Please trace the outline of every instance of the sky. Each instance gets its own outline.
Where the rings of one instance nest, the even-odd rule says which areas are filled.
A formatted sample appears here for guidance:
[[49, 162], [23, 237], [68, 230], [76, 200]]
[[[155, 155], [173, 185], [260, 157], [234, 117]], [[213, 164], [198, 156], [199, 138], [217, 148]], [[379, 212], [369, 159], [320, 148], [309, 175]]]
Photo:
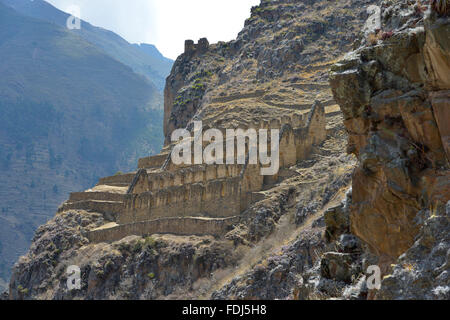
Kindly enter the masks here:
[[72, 13], [74, 6], [78, 7], [80, 12], [80, 18], [94, 25], [113, 31], [132, 43], [146, 43], [155, 44], [160, 51], [168, 58], [174, 59], [184, 51], [184, 42], [187, 38], [196, 41], [203, 37], [207, 37], [210, 43], [235, 39], [237, 35], [244, 25], [245, 20], [249, 17], [251, 7], [259, 4], [261, 0], [45, 0], [61, 10]]

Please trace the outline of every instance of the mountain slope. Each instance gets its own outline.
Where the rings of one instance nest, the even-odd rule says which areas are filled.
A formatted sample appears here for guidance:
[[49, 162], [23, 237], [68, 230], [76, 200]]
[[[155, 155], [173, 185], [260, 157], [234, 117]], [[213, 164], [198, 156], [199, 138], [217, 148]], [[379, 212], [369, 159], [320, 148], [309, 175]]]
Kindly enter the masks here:
[[[132, 68], [135, 72], [144, 76], [161, 91], [164, 89], [165, 77], [169, 74], [173, 61], [162, 56], [156, 48], [150, 51], [141, 49], [147, 46], [132, 45], [116, 34], [108, 30], [94, 26], [82, 20], [82, 26], [80, 30], [74, 30], [72, 31], [87, 41], [93, 44], [115, 59]], [[0, 0], [2, 2], [24, 15], [44, 20], [66, 28], [66, 22], [69, 15], [59, 10], [43, 0], [28, 1], [30, 0]]]
[[[322, 101], [327, 121], [325, 143], [313, 146], [309, 158], [299, 161], [278, 177], [267, 177], [267, 189], [255, 195], [255, 200], [222, 239], [208, 236], [154, 235], [148, 237], [130, 236], [111, 243], [90, 243], [87, 233], [110, 222], [101, 212], [68, 206], [38, 230], [28, 253], [15, 265], [10, 284], [10, 298], [15, 299], [142, 299], [195, 298], [279, 299], [292, 297], [294, 287], [305, 272], [318, 262], [326, 245], [324, 238], [324, 211], [340, 202], [345, 196], [356, 160], [345, 153], [346, 136], [342, 116], [334, 102], [328, 80], [329, 67], [343, 54], [348, 51], [366, 17], [366, 5], [374, 2], [370, 0], [347, 0], [334, 3], [324, 0], [284, 0], [280, 1], [263, 1], [255, 8], [236, 40], [209, 45], [204, 39], [197, 44], [186, 42], [186, 52], [178, 58], [167, 81], [165, 92], [165, 135], [168, 139], [173, 129], [188, 127], [193, 119], [202, 120], [205, 126], [224, 129], [250, 126], [256, 124], [271, 125], [272, 120], [282, 119], [296, 114], [306, 118], [316, 100]], [[68, 291], [66, 269], [68, 265], [79, 265], [82, 275], [82, 290]], [[163, 181], [156, 190], [165, 195], [167, 190]], [[148, 168], [158, 173], [165, 168]], [[169, 172], [165, 181], [169, 184], [172, 177]]]
[[[204, 38], [196, 46], [192, 41], [186, 42], [186, 52], [176, 60], [165, 89], [165, 132], [168, 152], [170, 133], [177, 128], [191, 128], [192, 120], [202, 120], [206, 126], [224, 129], [256, 125], [272, 126], [271, 122], [296, 112], [308, 112], [314, 100], [320, 100], [325, 106], [327, 138], [321, 143], [315, 144], [307, 159], [300, 160], [267, 184], [223, 237], [151, 234], [145, 238], [139, 230], [122, 233], [106, 226], [114, 220], [98, 211], [68, 206], [37, 231], [29, 252], [17, 262], [11, 278], [9, 299], [159, 299], [194, 298], [235, 299], [350, 299], [450, 299], [449, 224], [450, 207], [449, 160], [450, 152], [448, 116], [450, 80], [449, 50], [450, 19], [448, 10], [409, 0], [385, 1], [377, 8], [375, 0], [345, 0], [334, 2], [323, 0], [261, 0], [235, 41], [210, 45]], [[144, 169], [134, 176], [144, 191], [163, 193], [167, 205], [177, 176], [168, 174], [166, 165], [159, 167], [157, 158], [143, 160]], [[81, 273], [81, 290], [68, 290], [66, 270], [68, 265], [79, 265]], [[131, 213], [136, 216], [154, 199], [141, 197], [138, 192], [129, 196]], [[119, 241], [103, 242], [89, 237], [89, 231], [111, 232], [113, 240], [129, 234]], [[377, 266], [379, 270], [380, 289], [376, 290]], [[149, 174], [160, 179], [145, 180], [145, 170]], [[176, 200], [184, 204], [186, 193]]]
[[91, 184], [100, 176], [112, 174], [118, 170], [132, 169], [137, 158], [157, 151], [161, 145], [161, 99], [158, 90], [141, 76], [69, 30], [47, 22], [24, 16], [0, 3], [0, 151], [0, 172], [3, 182], [0, 186], [0, 278], [7, 279], [13, 262], [26, 251], [35, 228], [47, 220], [69, 192], [83, 189]]

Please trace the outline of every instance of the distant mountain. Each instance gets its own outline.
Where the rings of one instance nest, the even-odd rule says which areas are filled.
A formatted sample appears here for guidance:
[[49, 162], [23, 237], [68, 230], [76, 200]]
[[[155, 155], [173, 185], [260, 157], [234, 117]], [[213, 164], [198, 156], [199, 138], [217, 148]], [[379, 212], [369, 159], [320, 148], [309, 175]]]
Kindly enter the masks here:
[[138, 48], [146, 54], [150, 56], [154, 59], [158, 61], [159, 61], [160, 67], [163, 72], [165, 76], [163, 79], [160, 79], [160, 83], [156, 83], [159, 88], [160, 86], [163, 90], [165, 86], [165, 78], [169, 74], [174, 63], [174, 61], [168, 58], [164, 57], [156, 47], [155, 45], [142, 43], [140, 44], [134, 44], [134, 46]]
[[[0, 186], [0, 280], [0, 285], [8, 281], [11, 266], [28, 248], [36, 228], [50, 218], [69, 192], [84, 190], [92, 185], [100, 176], [111, 175], [120, 170], [134, 169], [137, 158], [155, 153], [162, 147], [162, 99], [158, 89], [143, 76], [136, 73], [128, 66], [113, 58], [97, 45], [85, 39], [86, 35], [95, 36], [95, 32], [74, 32], [57, 24], [24, 15], [0, 3], [0, 175], [2, 179]], [[99, 35], [109, 34], [112, 40], [109, 45], [117, 44], [117, 36], [99, 28]], [[127, 53], [121, 48], [130, 47], [136, 52], [142, 52], [133, 45], [117, 46], [116, 54]], [[106, 43], [105, 37], [98, 36], [100, 42]], [[60, 11], [53, 11], [55, 20]], [[42, 5], [43, 1], [33, 1]], [[13, 1], [18, 4], [24, 1]]]
[[156, 59], [158, 59], [164, 62], [168, 65], [170, 64], [170, 66], [172, 65], [174, 61], [170, 59], [163, 56], [156, 47], [155, 45], [142, 43], [140, 44], [133, 44], [147, 54], [151, 56]]
[[[174, 61], [164, 57], [154, 45], [132, 45], [116, 34], [108, 30], [94, 26], [82, 20], [82, 26], [80, 30], [71, 30], [76, 34], [105, 51], [110, 56], [130, 67], [137, 73], [145, 76], [151, 82], [162, 92], [164, 88], [166, 77], [170, 72], [173, 62]], [[2, 2], [24, 15], [44, 20], [65, 27], [69, 14], [59, 10], [50, 4], [42, 0], [0, 0]]]

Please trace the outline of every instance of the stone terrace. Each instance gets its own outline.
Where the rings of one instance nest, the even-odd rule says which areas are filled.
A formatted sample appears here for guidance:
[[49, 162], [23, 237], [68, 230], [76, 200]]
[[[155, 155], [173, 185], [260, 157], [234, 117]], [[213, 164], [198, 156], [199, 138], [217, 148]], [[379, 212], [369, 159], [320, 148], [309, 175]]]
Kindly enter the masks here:
[[138, 164], [138, 171], [100, 179], [99, 183], [93, 188], [83, 192], [72, 193], [69, 200], [60, 207], [59, 212], [70, 210], [83, 210], [101, 213], [109, 223], [102, 227], [91, 231], [88, 235], [91, 242], [115, 241], [130, 235], [147, 235], [157, 233], [167, 233], [179, 235], [208, 235], [221, 236], [237, 221], [241, 213], [256, 201], [260, 200], [259, 192], [271, 186], [285, 175], [287, 170], [298, 161], [307, 158], [315, 144], [321, 143], [326, 137], [326, 123], [324, 106], [317, 101], [306, 114], [293, 113], [290, 117], [251, 123], [241, 129], [280, 129], [280, 170], [278, 176], [261, 176], [260, 166], [248, 164], [248, 156], [245, 164], [186, 165], [176, 166], [170, 160], [170, 147], [166, 147], [161, 154], [141, 159]]

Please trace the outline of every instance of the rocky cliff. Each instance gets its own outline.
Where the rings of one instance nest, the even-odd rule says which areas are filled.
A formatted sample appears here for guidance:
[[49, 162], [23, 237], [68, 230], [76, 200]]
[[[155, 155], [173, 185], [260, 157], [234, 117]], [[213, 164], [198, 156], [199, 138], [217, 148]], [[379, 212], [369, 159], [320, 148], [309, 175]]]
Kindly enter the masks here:
[[[414, 1], [385, 2], [368, 8], [370, 15], [359, 38], [354, 43], [354, 49], [331, 68], [330, 81], [334, 96], [342, 111], [348, 136], [347, 151], [358, 157], [358, 164], [352, 175], [352, 185], [342, 203], [330, 208], [295, 241], [283, 247], [280, 253], [261, 260], [254, 270], [247, 272], [213, 294], [214, 298], [285, 298], [291, 295], [296, 299], [449, 299], [449, 211], [450, 207], [448, 137], [450, 102], [448, 98], [449, 50], [450, 39], [448, 10], [443, 10], [442, 2], [433, 1], [427, 6]], [[368, 286], [371, 265], [380, 267], [382, 280], [378, 289]], [[323, 237], [314, 232], [314, 225], [325, 225]]]
[[340, 1], [332, 6], [326, 1], [261, 1], [260, 5], [252, 9], [251, 17], [246, 20], [244, 28], [233, 42], [211, 44], [205, 39], [200, 39], [197, 44], [190, 40], [186, 41], [184, 54], [179, 56], [167, 81], [164, 98], [165, 113], [164, 126], [166, 144], [170, 143], [170, 134], [174, 129], [186, 127], [192, 119], [202, 120], [205, 125], [212, 127], [237, 126], [251, 122], [283, 117], [290, 114], [292, 110], [301, 111], [307, 110], [315, 100], [320, 100], [327, 108], [334, 105], [327, 81], [328, 66], [348, 48], [358, 34], [358, 26], [367, 16], [365, 8], [372, 1]]
[[[235, 41], [210, 45], [207, 40], [186, 41], [184, 54], [178, 58], [166, 83], [164, 131], [167, 143], [160, 156], [140, 160], [138, 173], [102, 179], [93, 190], [72, 196], [52, 221], [39, 228], [29, 252], [15, 264], [10, 285], [10, 299], [157, 299], [174, 298], [253, 299], [363, 299], [448, 298], [448, 216], [449, 212], [448, 119], [448, 44], [448, 16], [412, 1], [383, 2], [380, 7], [372, 6], [376, 1], [340, 1], [332, 5], [327, 1], [263, 1], [255, 8]], [[132, 235], [111, 241], [92, 241], [92, 231], [104, 234], [108, 228], [120, 228], [121, 219], [134, 219], [153, 203], [152, 196], [186, 180], [176, 178], [179, 169], [168, 166], [171, 132], [178, 128], [192, 129], [192, 120], [202, 120], [207, 127], [234, 128], [302, 115], [310, 115], [315, 108], [321, 109], [326, 120], [326, 136], [312, 141], [310, 151], [275, 176], [264, 179], [262, 188], [221, 236], [173, 234]], [[81, 268], [81, 290], [68, 291], [66, 268], [75, 264]], [[381, 290], [369, 289], [367, 269], [378, 265], [382, 272]], [[123, 214], [120, 203], [132, 198], [130, 215]], [[119, 217], [104, 209], [101, 201], [109, 203]], [[88, 194], [98, 200], [79, 201]], [[207, 167], [201, 181], [209, 179]], [[172, 214], [169, 206], [160, 214]], [[123, 196], [125, 188], [132, 193]], [[171, 204], [166, 196], [163, 204]]]
[[[378, 298], [449, 298], [448, 262], [449, 238], [447, 203], [450, 199], [449, 143], [450, 111], [450, 20], [447, 12], [437, 11], [435, 7], [400, 1], [395, 3], [382, 2], [380, 7], [374, 7], [372, 17], [380, 24], [366, 28], [360, 47], [332, 68], [331, 83], [334, 95], [343, 112], [349, 137], [348, 151], [356, 155], [360, 161], [352, 177], [353, 191], [350, 212], [351, 232], [368, 244], [371, 251], [379, 257], [379, 263], [386, 277]], [[390, 265], [395, 265], [393, 272]]]
[[380, 255], [388, 259], [397, 257], [411, 246], [418, 231], [414, 219], [421, 208], [441, 210], [448, 200], [448, 153], [449, 101], [449, 51], [448, 44], [449, 20], [432, 13], [426, 13], [400, 2], [394, 6], [382, 5], [380, 30], [369, 30], [363, 46], [350, 54], [332, 69], [331, 82], [334, 94], [344, 114], [344, 122], [349, 133], [349, 151], [357, 155], [360, 163], [353, 176], [353, 206], [351, 214], [352, 229]]

